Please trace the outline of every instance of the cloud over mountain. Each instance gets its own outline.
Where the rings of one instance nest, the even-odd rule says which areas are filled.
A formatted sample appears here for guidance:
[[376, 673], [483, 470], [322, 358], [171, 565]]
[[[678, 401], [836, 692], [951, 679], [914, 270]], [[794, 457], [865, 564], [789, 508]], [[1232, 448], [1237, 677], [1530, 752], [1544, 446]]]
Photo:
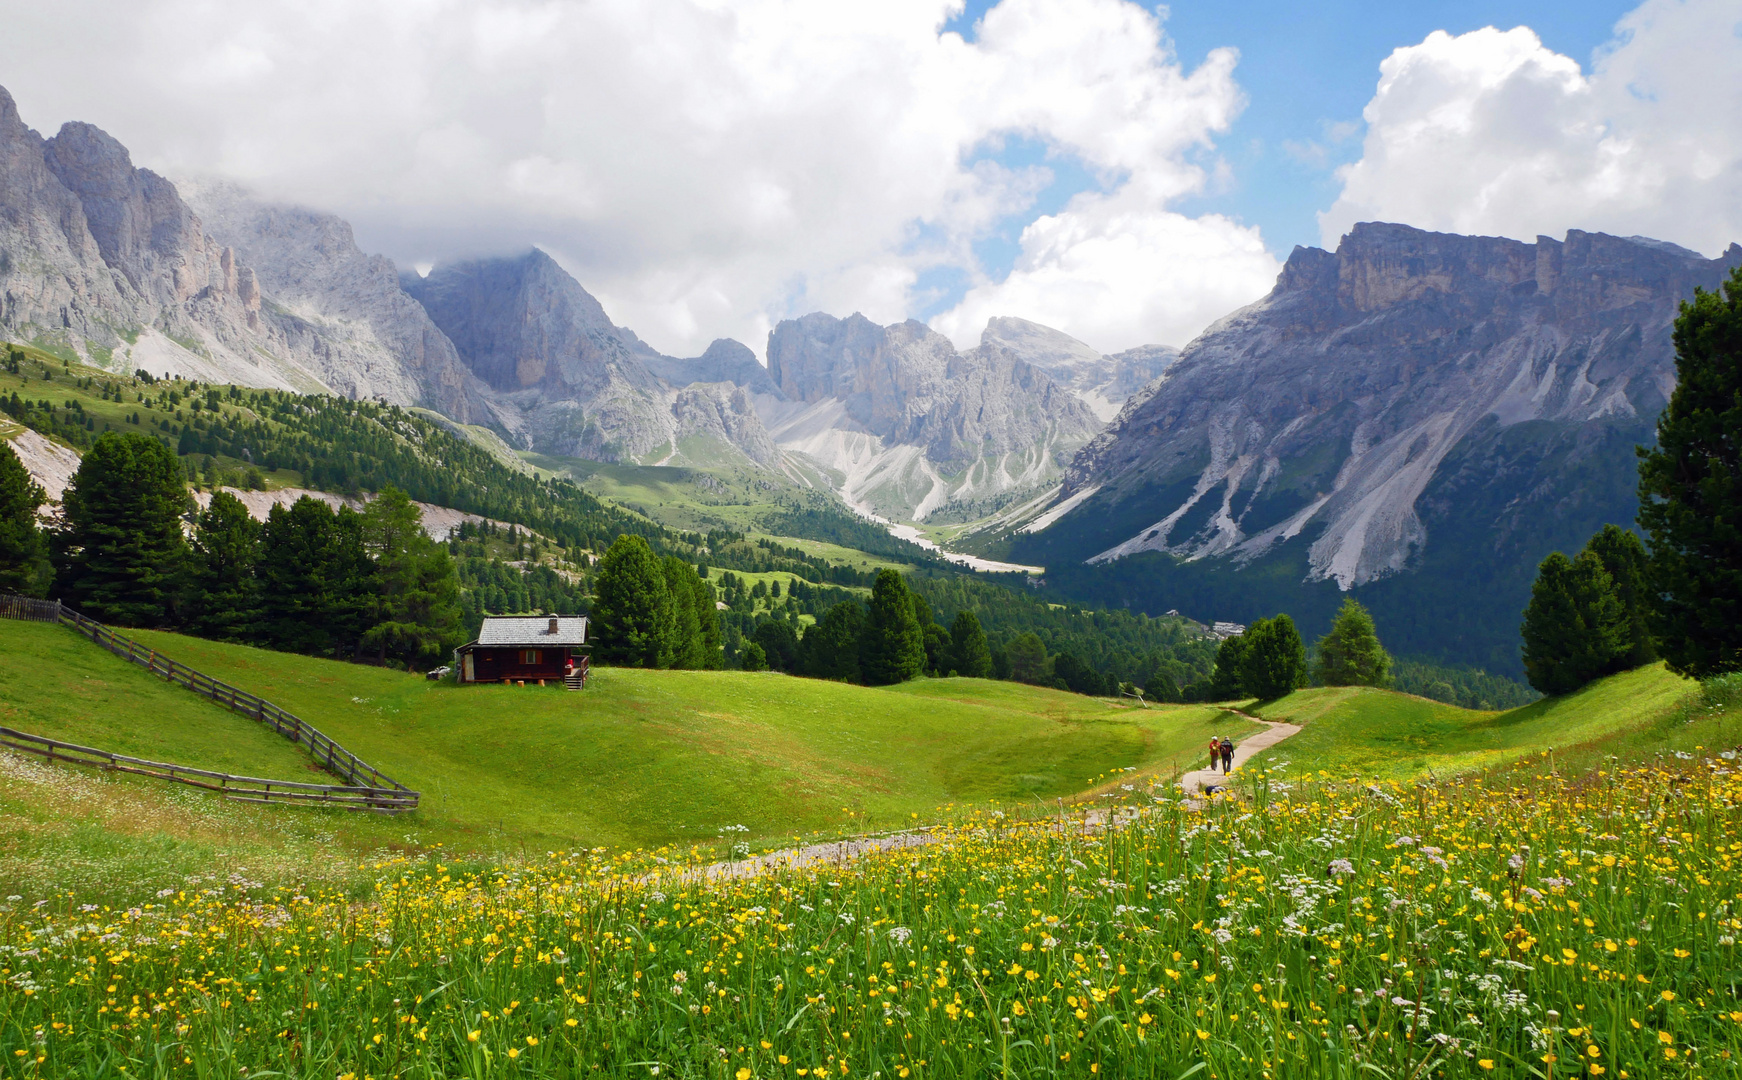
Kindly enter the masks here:
[[1526, 240], [1575, 228], [1652, 236], [1714, 255], [1742, 232], [1742, 13], [1732, 0], [1648, 0], [1621, 20], [1613, 45], [1599, 53], [1588, 74], [1571, 58], [1553, 52], [1526, 26], [1503, 32], [1491, 27], [1457, 36], [1440, 31], [1384, 60], [1376, 93], [1364, 112], [1368, 127], [1361, 159], [1341, 170], [1342, 194], [1320, 221], [1327, 248], [1358, 221], [1383, 220], [1460, 233], [1495, 234]]
[[[317, 1], [298, 5], [213, 6], [200, 0], [72, 1], [51, 6], [0, 0], [9, 38], [32, 43], [8, 59], [8, 84], [39, 123], [92, 118], [169, 175], [223, 175], [272, 197], [320, 207], [352, 219], [363, 243], [408, 262], [543, 246], [598, 292], [615, 319], [638, 326], [664, 351], [694, 354], [719, 335], [759, 343], [779, 318], [812, 310], [859, 310], [884, 323], [910, 315], [922, 273], [944, 267], [977, 288], [956, 320], [975, 338], [984, 308], [1046, 320], [1106, 351], [1185, 337], [1232, 305], [1261, 294], [1276, 269], [1253, 231], [1216, 216], [1184, 217], [1171, 204], [1201, 188], [1214, 163], [1214, 140], [1241, 108], [1233, 50], [1218, 50], [1190, 71], [1177, 59], [1156, 15], [1124, 0], [1003, 0], [984, 17], [972, 41], [942, 30], [960, 0], [912, 0], [819, 4], [779, 0], [618, 0], [574, 5], [524, 0]], [[1031, 226], [1018, 267], [1000, 286], [978, 262], [972, 245], [998, 224], [1031, 220], [1048, 167], [999, 160], [1007, 136], [1040, 144], [1096, 175], [1101, 186]], [[1081, 303], [1040, 305], [1050, 283], [1066, 273], [1082, 282]], [[1219, 269], [1203, 275], [1153, 273], [1208, 252]]]

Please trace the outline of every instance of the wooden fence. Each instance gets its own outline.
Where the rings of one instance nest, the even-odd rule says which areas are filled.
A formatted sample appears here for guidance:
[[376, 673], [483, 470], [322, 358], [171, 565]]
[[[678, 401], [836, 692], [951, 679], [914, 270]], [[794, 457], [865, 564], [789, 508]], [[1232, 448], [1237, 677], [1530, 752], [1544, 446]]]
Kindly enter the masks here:
[[79, 632], [98, 645], [162, 677], [266, 725], [291, 741], [307, 748], [316, 764], [348, 783], [342, 786], [315, 785], [237, 776], [136, 759], [0, 728], [0, 744], [59, 760], [148, 775], [218, 791], [244, 801], [316, 803], [391, 812], [416, 809], [420, 795], [372, 767], [303, 720], [262, 698], [214, 679], [127, 638], [57, 602], [0, 594], [0, 617], [33, 621], [58, 622]]

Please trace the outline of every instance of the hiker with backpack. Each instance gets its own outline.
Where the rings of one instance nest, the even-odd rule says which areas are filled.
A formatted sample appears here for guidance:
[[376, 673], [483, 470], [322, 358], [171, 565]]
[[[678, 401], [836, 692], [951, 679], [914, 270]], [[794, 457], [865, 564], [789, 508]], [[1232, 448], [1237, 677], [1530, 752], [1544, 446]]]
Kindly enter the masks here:
[[1222, 770], [1224, 774], [1230, 773], [1232, 769], [1232, 760], [1234, 752], [1234, 744], [1225, 736], [1220, 738], [1219, 754], [1222, 765]]
[[1210, 758], [1209, 771], [1215, 772], [1220, 755], [1220, 748], [1222, 740], [1219, 736], [1213, 736], [1209, 743], [1209, 752]]

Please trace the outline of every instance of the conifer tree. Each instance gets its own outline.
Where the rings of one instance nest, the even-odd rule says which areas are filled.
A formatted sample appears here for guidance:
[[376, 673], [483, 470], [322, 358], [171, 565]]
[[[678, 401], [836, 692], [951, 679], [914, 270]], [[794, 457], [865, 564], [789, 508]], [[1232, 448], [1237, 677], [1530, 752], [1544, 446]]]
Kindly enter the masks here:
[[171, 621], [188, 553], [181, 518], [191, 505], [178, 460], [162, 442], [140, 433], [104, 432], [88, 450], [63, 497], [65, 526], [50, 537], [58, 594], [84, 613], [96, 619], [128, 626], [153, 625]]
[[1225, 638], [1219, 643], [1213, 675], [1206, 690], [1207, 696], [1204, 700], [1221, 701], [1232, 700], [1248, 696], [1244, 681], [1243, 661], [1248, 642], [1247, 635], [1254, 629], [1250, 626], [1244, 634]]
[[670, 658], [675, 624], [674, 602], [661, 563], [644, 538], [633, 534], [622, 534], [615, 540], [601, 561], [594, 588], [592, 611], [592, 636], [596, 642], [593, 655], [603, 662], [654, 668]]
[[796, 671], [799, 652], [799, 641], [793, 625], [785, 619], [776, 617], [760, 623], [753, 634], [753, 640], [763, 648], [768, 670], [787, 672]]
[[769, 670], [766, 655], [761, 645], [754, 641], [746, 641], [740, 654], [740, 665], [745, 672], [757, 672]]
[[701, 574], [689, 577], [690, 599], [695, 611], [702, 655], [701, 668], [708, 669], [719, 669], [724, 663], [722, 634], [716, 606], [716, 596], [713, 588]]
[[846, 600], [833, 605], [823, 616], [821, 620], [806, 631], [800, 643], [800, 670], [811, 677], [857, 682], [861, 677], [859, 663], [861, 639], [865, 621], [864, 607], [858, 601]]
[[1640, 451], [1638, 522], [1650, 543], [1649, 586], [1653, 595], [1651, 624], [1655, 643], [1673, 671], [1696, 678], [1742, 668], [1742, 452], [1742, 267], [1737, 267], [1719, 293], [1697, 290], [1692, 301], [1683, 304], [1672, 335], [1677, 355], [1677, 385], [1657, 423], [1657, 447]]
[[326, 503], [305, 495], [289, 507], [273, 506], [261, 531], [261, 548], [257, 570], [262, 596], [262, 635], [272, 648], [315, 655], [345, 657], [355, 655], [375, 603], [374, 566], [366, 550], [361, 516], [345, 507], [336, 514]]
[[1608, 671], [1629, 644], [1626, 616], [1607, 572], [1596, 555], [1587, 550], [1571, 561], [1561, 552], [1552, 552], [1541, 564], [1522, 626], [1523, 662], [1530, 685], [1547, 696], [1569, 693]]
[[1174, 703], [1182, 700], [1182, 694], [1176, 680], [1168, 672], [1158, 670], [1150, 676], [1144, 685], [1144, 693], [1147, 700], [1163, 703]]
[[411, 665], [423, 665], [437, 661], [464, 638], [457, 571], [445, 547], [432, 542], [423, 529], [421, 510], [400, 490], [388, 484], [359, 516], [363, 545], [373, 559], [376, 602], [360, 644], [384, 661], [389, 658]]
[[1259, 620], [1247, 629], [1244, 636], [1246, 643], [1240, 662], [1241, 681], [1245, 693], [1263, 700], [1274, 700], [1306, 685], [1308, 670], [1304, 644], [1290, 615], [1279, 614], [1271, 618]]
[[1388, 685], [1391, 660], [1379, 641], [1372, 617], [1365, 607], [1351, 596], [1344, 601], [1331, 629], [1317, 642], [1319, 680], [1326, 686], [1345, 686], [1358, 685], [1382, 687]]
[[869, 616], [863, 637], [862, 675], [867, 685], [888, 685], [902, 682], [921, 674], [925, 665], [924, 637], [915, 615], [910, 593], [905, 582], [897, 571], [887, 568], [878, 571], [869, 607]]
[[261, 545], [261, 526], [235, 496], [227, 492], [217, 492], [197, 519], [192, 544], [191, 570], [187, 603], [187, 624], [196, 635], [220, 640], [247, 643], [258, 639], [261, 613], [259, 584], [255, 573]]
[[1650, 631], [1651, 610], [1648, 581], [1648, 556], [1637, 534], [1609, 523], [1588, 541], [1585, 549], [1597, 557], [1610, 577], [1627, 625], [1627, 643], [1610, 665], [1610, 671], [1630, 670], [1655, 661], [1658, 655]]
[[40, 598], [46, 594], [51, 574], [46, 540], [38, 526], [37, 510], [46, 500], [46, 493], [31, 477], [9, 443], [0, 441], [0, 591]]
[[970, 611], [959, 611], [950, 629], [950, 666], [959, 676], [977, 678], [990, 678], [993, 670], [991, 653], [986, 636], [976, 615]]
[[1044, 644], [1036, 633], [1027, 630], [1011, 639], [1005, 649], [1010, 667], [1009, 676], [1011, 680], [1040, 685], [1048, 676], [1048, 655]]
[[662, 561], [662, 568], [672, 599], [673, 620], [671, 637], [663, 667], [697, 670], [707, 666], [707, 655], [698, 608], [696, 585], [699, 581], [694, 569], [687, 561], [669, 554]]

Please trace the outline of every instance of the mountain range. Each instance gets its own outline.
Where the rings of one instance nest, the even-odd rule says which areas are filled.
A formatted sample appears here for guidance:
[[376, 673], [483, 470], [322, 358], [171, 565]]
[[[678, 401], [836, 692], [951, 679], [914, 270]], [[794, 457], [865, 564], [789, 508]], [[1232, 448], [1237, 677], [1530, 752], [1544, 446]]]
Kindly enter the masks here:
[[1297, 247], [1268, 296], [1218, 322], [1186, 347], [1151, 394], [1128, 403], [1113, 423], [1074, 457], [1054, 505], [989, 548], [1004, 557], [1047, 565], [1050, 579], [1067, 590], [1148, 609], [1191, 606], [1242, 621], [1281, 609], [1321, 626], [1344, 592], [1364, 598], [1401, 648], [1516, 671], [1516, 627], [1537, 562], [1550, 550], [1576, 547], [1603, 522], [1632, 523], [1634, 446], [1646, 442], [1676, 380], [1670, 328], [1679, 304], [1742, 264], [1742, 245], [1714, 260], [1660, 241], [1579, 232], [1529, 243], [1369, 223], [1356, 226], [1334, 252]]
[[1239, 622], [1287, 609], [1313, 633], [1347, 594], [1367, 601], [1394, 651], [1517, 673], [1516, 624], [1537, 562], [1550, 550], [1575, 547], [1602, 523], [1632, 521], [1634, 446], [1648, 440], [1675, 378], [1669, 328], [1680, 302], [1742, 262], [1737, 244], [1715, 260], [1658, 240], [1578, 232], [1528, 243], [1364, 222], [1331, 251], [1297, 247], [1268, 296], [1216, 323], [1182, 350], [1156, 344], [1107, 356], [1059, 331], [1014, 317], [992, 318], [976, 346], [964, 350], [923, 324], [814, 313], [780, 322], [766, 340], [766, 366], [747, 345], [721, 338], [696, 358], [668, 357], [610, 319], [603, 305], [544, 251], [462, 260], [412, 274], [360, 250], [346, 221], [327, 213], [257, 199], [231, 184], [171, 181], [133, 165], [125, 146], [95, 127], [71, 122], [50, 139], [30, 130], [0, 88], [0, 336], [121, 370], [370, 398], [427, 409], [498, 435], [516, 450], [591, 461], [747, 469], [775, 482], [831, 491], [857, 510], [894, 522], [949, 526], [961, 551], [1046, 568], [1046, 586], [1061, 596]]

